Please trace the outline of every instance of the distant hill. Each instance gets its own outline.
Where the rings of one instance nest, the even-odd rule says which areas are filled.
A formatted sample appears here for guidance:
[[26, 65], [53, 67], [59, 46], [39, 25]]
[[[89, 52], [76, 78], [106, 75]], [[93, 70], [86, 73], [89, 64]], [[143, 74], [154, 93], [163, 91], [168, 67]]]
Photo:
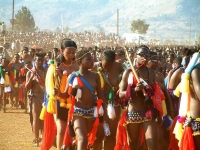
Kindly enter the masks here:
[[[121, 0], [60, 0], [15, 0], [15, 15], [22, 6], [25, 6], [29, 8], [35, 20], [37, 26], [42, 30], [47, 29], [54, 30], [58, 27], [62, 28], [61, 27], [61, 17], [62, 19], [64, 28], [69, 26], [70, 32], [78, 32], [86, 30], [91, 31], [99, 32], [99, 30], [103, 30], [107, 33], [116, 33], [117, 8], [119, 11], [119, 34], [122, 35], [125, 33], [131, 33], [130, 28], [131, 20], [136, 19], [145, 19], [150, 26], [148, 32], [145, 36], [148, 38], [154, 38], [162, 40], [173, 39], [179, 41], [186, 42], [187, 44], [189, 38], [190, 28], [191, 27], [191, 37], [191, 41], [194, 41], [196, 36], [200, 35], [200, 0]], [[12, 16], [12, 1], [0, 0], [0, 4], [3, 4], [0, 7], [0, 21], [5, 21], [8, 27], [9, 25], [9, 20]], [[191, 25], [190, 27], [190, 18], [191, 20]]]

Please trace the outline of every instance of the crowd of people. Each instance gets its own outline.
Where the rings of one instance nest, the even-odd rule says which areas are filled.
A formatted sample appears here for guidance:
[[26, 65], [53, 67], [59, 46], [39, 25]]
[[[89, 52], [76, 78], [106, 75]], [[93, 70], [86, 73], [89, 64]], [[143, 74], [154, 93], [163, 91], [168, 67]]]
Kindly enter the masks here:
[[[84, 150], [92, 148], [94, 150], [104, 149], [105, 150], [157, 150], [200, 149], [200, 96], [199, 92], [200, 84], [199, 76], [200, 68], [200, 55], [199, 48], [195, 46], [191, 47], [181, 46], [164, 46], [136, 45], [128, 47], [125, 44], [125, 39], [111, 35], [88, 33], [84, 33], [70, 34], [67, 36], [63, 34], [37, 32], [24, 34], [16, 33], [5, 33], [13, 39], [15, 45], [13, 51], [10, 43], [4, 43], [0, 50], [0, 57], [1, 61], [0, 70], [0, 107], [5, 112], [10, 107], [25, 109], [25, 113], [29, 113], [34, 137], [33, 144], [43, 150], [49, 149], [54, 145], [58, 150], [71, 149]], [[16, 43], [25, 42], [21, 49]], [[104, 45], [104, 41], [109, 42]]]
[[34, 46], [32, 45], [37, 45], [37, 47], [43, 48], [43, 50], [47, 52], [50, 48], [55, 47], [59, 47], [61, 39], [68, 38], [72, 39], [77, 42], [76, 44], [80, 47], [91, 47], [95, 45], [100, 45], [98, 46], [104, 47], [108, 46], [109, 47], [119, 45], [125, 45], [126, 41], [126, 39], [119, 36], [117, 36], [114, 34], [115, 33], [106, 35], [105, 33], [96, 33], [90, 32], [70, 33], [67, 34], [54, 32], [18, 32], [4, 31], [5, 33], [4, 32], [5, 37], [9, 39], [11, 42], [11, 49], [13, 52], [17, 52], [25, 46], [30, 47]]

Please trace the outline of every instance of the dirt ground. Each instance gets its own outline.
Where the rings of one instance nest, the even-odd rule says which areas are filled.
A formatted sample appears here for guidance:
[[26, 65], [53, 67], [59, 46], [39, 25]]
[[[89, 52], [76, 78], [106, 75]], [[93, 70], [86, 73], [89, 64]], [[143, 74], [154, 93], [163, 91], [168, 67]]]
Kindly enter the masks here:
[[[33, 140], [33, 136], [31, 128], [31, 125], [29, 121], [29, 114], [25, 114], [24, 111], [24, 109], [19, 109], [21, 108], [16, 109], [12, 108], [13, 109], [7, 107], [6, 113], [4, 113], [2, 109], [0, 112], [0, 150], [38, 150], [41, 148], [37, 147], [38, 148], [33, 147], [32, 140]], [[56, 150], [55, 146], [50, 149], [52, 150]]]

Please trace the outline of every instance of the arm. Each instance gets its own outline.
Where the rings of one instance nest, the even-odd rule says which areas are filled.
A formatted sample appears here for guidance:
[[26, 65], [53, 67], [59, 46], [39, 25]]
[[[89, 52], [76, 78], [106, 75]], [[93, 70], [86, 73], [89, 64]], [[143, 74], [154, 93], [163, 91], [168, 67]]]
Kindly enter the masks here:
[[25, 87], [28, 92], [32, 87], [32, 82], [34, 75], [35, 74], [30, 71], [28, 71], [26, 77], [26, 83]]
[[[169, 113], [172, 118], [175, 118], [175, 114], [176, 116], [174, 109], [171, 98], [166, 87], [164, 86], [163, 85], [164, 88], [163, 92], [166, 98], [165, 100], [167, 108], [168, 111], [169, 109]], [[160, 80], [162, 84], [164, 85], [164, 77], [161, 73], [160, 78], [162, 80]]]
[[95, 72], [97, 84], [97, 90], [96, 88], [97, 94], [98, 99], [102, 99], [104, 102], [105, 100], [101, 87], [100, 78], [98, 74], [96, 73]]
[[193, 70], [191, 74], [191, 76], [193, 84], [194, 90], [198, 98], [199, 101], [200, 99], [200, 91], [199, 93], [200, 89], [200, 80], [199, 76], [200, 72], [200, 69], [197, 69], [197, 68]]
[[125, 97], [126, 93], [126, 91], [128, 83], [128, 77], [130, 72], [131, 71], [127, 69], [123, 74], [120, 88], [119, 93], [119, 97], [121, 98]]

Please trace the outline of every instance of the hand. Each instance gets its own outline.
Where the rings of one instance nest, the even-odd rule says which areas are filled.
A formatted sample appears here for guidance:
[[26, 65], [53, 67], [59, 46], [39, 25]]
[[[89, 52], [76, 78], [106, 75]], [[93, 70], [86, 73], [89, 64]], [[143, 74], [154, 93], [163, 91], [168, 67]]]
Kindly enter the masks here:
[[143, 82], [140, 82], [136, 84], [135, 90], [136, 92], [141, 91], [144, 89]]
[[62, 70], [58, 67], [56, 67], [55, 74], [59, 76], [62, 76], [61, 71]]

